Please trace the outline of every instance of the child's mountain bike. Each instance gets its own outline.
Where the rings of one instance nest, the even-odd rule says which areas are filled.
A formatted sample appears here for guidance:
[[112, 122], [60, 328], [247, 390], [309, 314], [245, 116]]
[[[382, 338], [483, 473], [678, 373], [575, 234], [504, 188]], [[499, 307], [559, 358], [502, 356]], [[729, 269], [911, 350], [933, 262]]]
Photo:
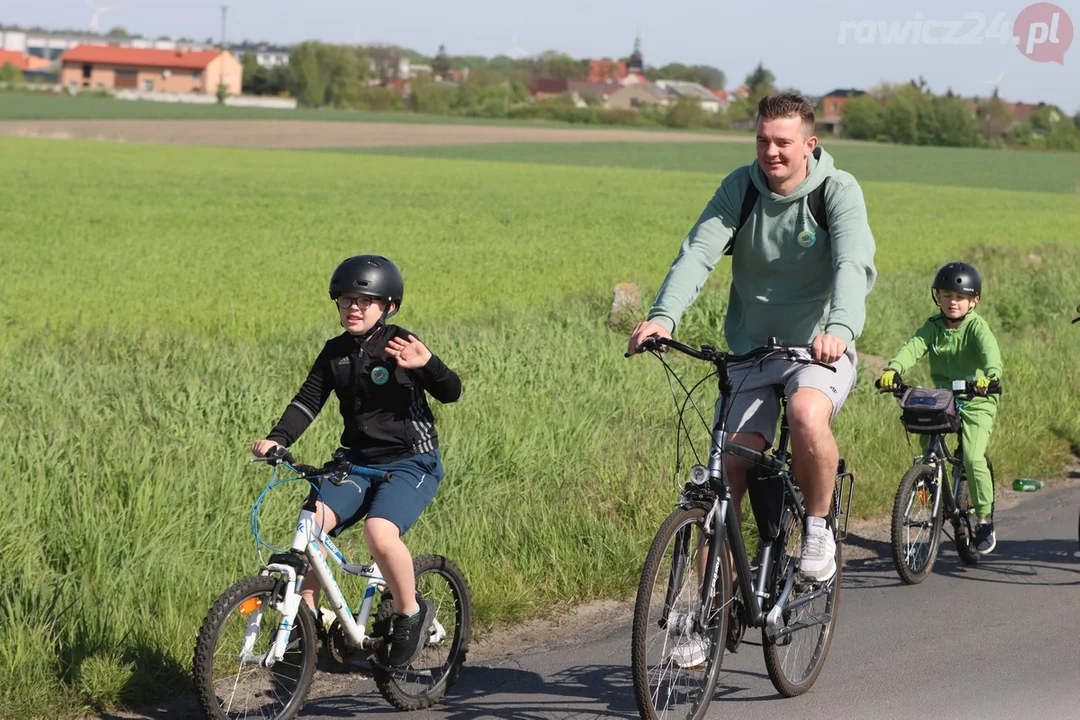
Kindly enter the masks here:
[[[194, 656], [194, 682], [202, 707], [209, 718], [273, 718], [283, 720], [297, 716], [312, 683], [320, 639], [332, 660], [345, 669], [370, 672], [383, 698], [401, 710], [421, 710], [438, 702], [457, 679], [469, 648], [472, 618], [470, 590], [461, 571], [447, 558], [433, 554], [414, 558], [417, 593], [432, 602], [437, 613], [421, 655], [407, 669], [386, 665], [393, 598], [376, 564], [350, 564], [315, 520], [315, 504], [322, 482], [340, 483], [350, 474], [362, 474], [377, 482], [389, 479], [387, 473], [350, 464], [340, 456], [322, 468], [300, 465], [279, 445], [264, 460], [275, 466], [267, 486], [251, 511], [251, 526], [258, 542], [268, 547], [258, 534], [258, 508], [268, 490], [285, 481], [304, 480], [313, 486], [301, 509], [290, 551], [273, 554], [258, 575], [237, 582], [214, 602], [199, 631]], [[299, 591], [303, 578], [313, 570], [336, 617], [329, 628], [325, 628], [303, 601]], [[359, 609], [354, 615], [315, 540], [320, 541], [343, 572], [367, 579]], [[291, 475], [276, 479], [282, 467]]]
[[[956, 380], [953, 390], [921, 388], [901, 385], [892, 390], [881, 389], [879, 380], [874, 384], [882, 392], [889, 392], [898, 398], [902, 409], [901, 420], [907, 432], [926, 437], [924, 454], [914, 456], [914, 463], [901, 480], [894, 502], [891, 527], [891, 540], [894, 563], [900, 578], [907, 584], [921, 583], [931, 572], [938, 555], [943, 527], [947, 519], [952, 529], [951, 537], [962, 561], [969, 565], [977, 564], [980, 554], [973, 543], [975, 524], [974, 509], [971, 503], [963, 457], [960, 411], [957, 399], [974, 397], [974, 383]], [[945, 437], [950, 434], [957, 434], [956, 453], [951, 452]], [[989, 388], [990, 393], [1001, 394], [1000, 384], [994, 381]], [[993, 463], [986, 455], [988, 466], [993, 479]]]
[[[830, 580], [821, 583], [803, 577], [799, 569], [805, 514], [801, 490], [793, 482], [785, 402], [783, 408], [779, 441], [774, 451], [763, 453], [728, 440], [726, 411], [732, 388], [728, 372], [728, 364], [780, 358], [793, 362], [829, 366], [810, 359], [805, 348], [785, 347], [771, 337], [767, 345], [739, 356], [704, 346], [698, 350], [668, 338], [649, 338], [639, 348], [658, 356], [670, 376], [679, 380], [659, 351], [665, 346], [715, 365], [715, 369], [690, 390], [679, 382], [687, 397], [679, 411], [679, 425], [696, 456], [683, 414], [698, 384], [718, 375], [722, 404], [713, 422], [706, 466], [698, 457], [676, 507], [660, 527], [645, 560], [636, 601], [632, 633], [632, 675], [640, 718], [703, 718], [714, 695], [725, 649], [735, 652], [747, 627], [761, 628], [765, 666], [775, 688], [787, 698], [804, 693], [815, 683], [824, 665], [835, 629], [841, 578], [842, 555], [853, 477], [841, 459], [828, 523], [836, 541], [836, 572]], [[748, 485], [761, 484], [760, 506], [751, 490], [751, 500], [763, 539], [756, 566], [750, 564], [723, 462], [725, 453], [753, 462]], [[679, 448], [676, 475], [682, 462]], [[703, 426], [710, 427], [698, 410]]]

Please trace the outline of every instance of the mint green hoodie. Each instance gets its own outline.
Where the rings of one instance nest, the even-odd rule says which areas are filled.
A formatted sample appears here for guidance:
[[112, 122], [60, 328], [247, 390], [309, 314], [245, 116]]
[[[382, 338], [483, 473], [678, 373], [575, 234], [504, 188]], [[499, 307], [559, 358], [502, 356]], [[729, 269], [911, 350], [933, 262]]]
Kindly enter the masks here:
[[[815, 336], [824, 332], [842, 338], [853, 353], [855, 339], [861, 334], [865, 320], [865, 301], [878, 275], [874, 266], [875, 242], [868, 223], [862, 191], [853, 175], [835, 168], [832, 157], [819, 146], [808, 159], [809, 175], [789, 197], [772, 193], [756, 161], [731, 172], [724, 180], [684, 240], [647, 317], [673, 333], [682, 315], [698, 296], [737, 226], [744, 193], [752, 180], [761, 196], [736, 241], [724, 337], [731, 351], [741, 353], [764, 344], [770, 335], [787, 344], [810, 344]], [[826, 232], [814, 220], [807, 203], [807, 196], [828, 176], [825, 195], [830, 227]], [[797, 240], [803, 230], [810, 230], [816, 239], [805, 248]]]

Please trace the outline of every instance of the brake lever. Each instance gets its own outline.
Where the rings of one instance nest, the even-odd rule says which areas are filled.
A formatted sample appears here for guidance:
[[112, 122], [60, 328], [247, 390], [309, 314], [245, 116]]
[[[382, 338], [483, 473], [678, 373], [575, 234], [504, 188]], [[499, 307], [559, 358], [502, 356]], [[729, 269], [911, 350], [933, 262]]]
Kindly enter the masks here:
[[[817, 365], [836, 373], [838, 368], [828, 363], [814, 359], [812, 356], [808, 357], [803, 356], [798, 352], [804, 348], [798, 350], [790, 347], [787, 351], [789, 359], [801, 364], [812, 365]], [[811, 349], [809, 347], [805, 348], [806, 352], [812, 353]]]

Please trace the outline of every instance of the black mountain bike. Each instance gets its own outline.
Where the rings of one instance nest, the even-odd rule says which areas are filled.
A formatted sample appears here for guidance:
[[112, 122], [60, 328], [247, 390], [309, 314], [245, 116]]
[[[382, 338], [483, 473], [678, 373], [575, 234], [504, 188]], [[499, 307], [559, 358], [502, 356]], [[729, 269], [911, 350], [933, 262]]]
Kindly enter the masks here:
[[[980, 555], [973, 542], [975, 525], [974, 509], [971, 503], [963, 460], [963, 448], [957, 399], [974, 397], [974, 384], [968, 381], [956, 381], [953, 390], [920, 388], [902, 385], [892, 390], [881, 389], [880, 380], [874, 384], [882, 393], [890, 393], [899, 398], [903, 409], [900, 420], [908, 432], [928, 437], [925, 453], [914, 456], [914, 462], [899, 484], [894, 503], [891, 527], [891, 541], [894, 564], [901, 579], [907, 584], [921, 583], [931, 572], [938, 555], [944, 521], [948, 520], [952, 530], [951, 538], [962, 561], [969, 565], [977, 565]], [[950, 450], [945, 436], [956, 433], [957, 439], [955, 453]], [[1001, 394], [1000, 384], [996, 382], [989, 387], [989, 393]], [[994, 474], [992, 461], [987, 454], [986, 459], [992, 478]]]
[[[695, 388], [711, 376], [718, 375], [722, 401], [711, 434], [707, 465], [694, 464], [676, 507], [660, 527], [645, 560], [636, 601], [632, 633], [632, 674], [640, 718], [703, 718], [714, 694], [725, 649], [735, 652], [747, 627], [761, 628], [765, 663], [770, 679], [784, 697], [803, 694], [815, 683], [822, 669], [834, 634], [841, 578], [842, 548], [854, 478], [840, 459], [828, 522], [836, 542], [836, 573], [826, 582], [809, 581], [799, 570], [805, 513], [802, 494], [793, 480], [785, 401], [778, 444], [774, 451], [762, 453], [728, 440], [726, 410], [732, 389], [727, 365], [776, 357], [799, 363], [825, 365], [809, 359], [805, 348], [784, 347], [771, 337], [767, 345], [738, 356], [705, 345], [698, 350], [668, 338], [649, 338], [638, 347], [658, 357], [671, 377], [678, 378], [660, 353], [666, 347], [713, 364], [716, 368], [689, 391], [679, 380], [687, 398], [679, 412], [679, 423], [693, 449], [693, 441], [682, 419]], [[750, 495], [762, 538], [757, 565], [751, 566], [722, 458], [727, 453], [752, 462], [747, 484], [770, 492]], [[676, 476], [683, 460], [679, 449]], [[703, 426], [710, 427], [698, 410]]]

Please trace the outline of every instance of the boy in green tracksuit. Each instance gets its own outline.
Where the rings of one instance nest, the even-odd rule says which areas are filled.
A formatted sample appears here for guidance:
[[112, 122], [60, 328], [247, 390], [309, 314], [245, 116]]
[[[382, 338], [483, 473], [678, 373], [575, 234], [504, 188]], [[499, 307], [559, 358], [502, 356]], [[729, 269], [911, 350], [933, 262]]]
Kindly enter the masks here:
[[901, 374], [914, 367], [921, 357], [929, 352], [929, 366], [932, 379], [937, 388], [951, 388], [953, 380], [975, 380], [977, 397], [961, 405], [963, 460], [969, 481], [969, 490], [978, 522], [973, 541], [979, 553], [989, 553], [997, 546], [993, 520], [994, 488], [985, 455], [999, 403], [999, 395], [986, 395], [991, 382], [999, 379], [1002, 372], [1000, 350], [995, 337], [985, 320], [974, 311], [980, 299], [982, 282], [978, 271], [968, 263], [954, 262], [944, 266], [938, 271], [932, 286], [932, 295], [942, 311], [928, 319], [903, 346], [881, 375], [880, 387], [892, 390], [901, 384]]

